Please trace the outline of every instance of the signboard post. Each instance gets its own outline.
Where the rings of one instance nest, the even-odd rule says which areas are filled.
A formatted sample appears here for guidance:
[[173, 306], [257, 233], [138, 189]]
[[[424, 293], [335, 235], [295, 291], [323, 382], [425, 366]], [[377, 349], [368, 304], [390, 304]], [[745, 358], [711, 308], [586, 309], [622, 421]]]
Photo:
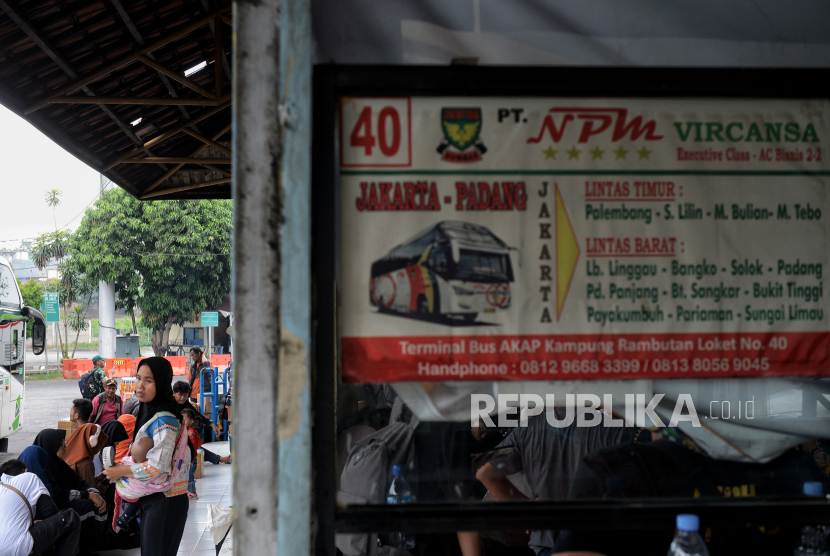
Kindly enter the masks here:
[[830, 308], [823, 292], [828, 288], [830, 103], [822, 101], [603, 98], [348, 98], [340, 100], [340, 271], [339, 308], [343, 380], [356, 382], [778, 376], [827, 374], [830, 370]]
[[[53, 335], [54, 337], [57, 324], [60, 320], [59, 292], [44, 292], [44, 299], [41, 308], [47, 323], [53, 323]], [[60, 367], [60, 360], [59, 347], [57, 342], [55, 342], [56, 352], [56, 359], [59, 369]], [[46, 355], [46, 372], [49, 373], [48, 364], [48, 355]], [[48, 350], [44, 349], [44, 352], [48, 354]]]
[[47, 322], [59, 322], [59, 292], [44, 292], [44, 299], [42, 307]]
[[205, 340], [206, 346], [205, 345], [206, 357], [210, 357], [212, 348], [213, 332], [213, 327], [218, 326], [218, 312], [214, 311], [210, 312], [201, 312], [201, 325], [206, 328]]

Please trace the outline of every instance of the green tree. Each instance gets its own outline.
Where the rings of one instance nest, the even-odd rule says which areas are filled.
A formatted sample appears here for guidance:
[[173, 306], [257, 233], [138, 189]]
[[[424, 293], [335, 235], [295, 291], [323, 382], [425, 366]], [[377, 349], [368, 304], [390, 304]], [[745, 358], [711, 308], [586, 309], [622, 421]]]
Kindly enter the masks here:
[[36, 240], [31, 253], [32, 259], [41, 272], [47, 267], [49, 261], [55, 258], [58, 262], [58, 270], [59, 278], [58, 285], [47, 283], [46, 290], [58, 292], [63, 322], [63, 333], [59, 324], [57, 328], [59, 348], [62, 354], [62, 358], [68, 358], [68, 319], [69, 311], [79, 295], [76, 287], [79, 283], [79, 277], [73, 274], [65, 275], [68, 267], [65, 259], [72, 235], [65, 231], [57, 231], [53, 232], [40, 234]]
[[115, 283], [118, 307], [133, 315], [140, 310], [142, 323], [152, 331], [152, 344], [155, 355], [166, 355], [170, 331], [174, 324], [183, 324], [211, 306], [217, 304], [230, 289], [232, 208], [231, 201], [138, 201], [119, 188], [103, 193], [92, 208], [88, 209], [73, 239], [70, 249], [72, 264], [90, 280]]
[[[24, 304], [33, 308], [39, 309], [44, 300], [44, 290], [41, 284], [36, 280], [30, 280], [23, 284], [18, 279], [18, 285], [19, 285]], [[31, 338], [32, 333], [33, 319], [30, 319], [27, 325], [27, 338]]]

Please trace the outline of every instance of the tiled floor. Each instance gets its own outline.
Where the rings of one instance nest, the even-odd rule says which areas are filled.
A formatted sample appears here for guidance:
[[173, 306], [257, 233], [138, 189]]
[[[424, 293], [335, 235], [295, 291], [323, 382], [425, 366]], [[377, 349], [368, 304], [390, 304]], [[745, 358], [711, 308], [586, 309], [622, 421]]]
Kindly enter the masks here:
[[[207, 506], [211, 504], [228, 507], [232, 506], [232, 497], [231, 466], [222, 464], [214, 465], [206, 462], [204, 466], [205, 473], [203, 478], [196, 481], [199, 498], [191, 501], [184, 532], [179, 548], [178, 555], [183, 556], [215, 556], [216, 552], [212, 537], [207, 525]], [[229, 454], [229, 446], [227, 442], [203, 444], [204, 448], [223, 456]], [[102, 553], [102, 556], [140, 556], [140, 548], [131, 550], [115, 550]]]

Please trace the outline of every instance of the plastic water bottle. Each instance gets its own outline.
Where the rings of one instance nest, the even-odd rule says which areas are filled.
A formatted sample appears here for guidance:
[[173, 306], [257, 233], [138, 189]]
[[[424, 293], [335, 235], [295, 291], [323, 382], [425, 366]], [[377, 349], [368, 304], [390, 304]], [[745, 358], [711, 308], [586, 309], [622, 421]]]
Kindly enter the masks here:
[[[794, 550], [794, 556], [828, 556], [828, 533], [830, 533], [830, 527], [819, 525], [810, 525], [802, 527], [800, 542], [799, 546]], [[806, 496], [813, 497], [823, 497], [823, 488], [821, 482], [805, 482], [803, 486], [803, 492]]]
[[[401, 467], [395, 464], [392, 469], [393, 478], [391, 482], [387, 496], [387, 504], [406, 504], [414, 502], [414, 497], [411, 489], [401, 472]], [[402, 550], [408, 550], [414, 548], [416, 541], [414, 534], [399, 532], [394, 532], [389, 534], [388, 539], [388, 543], [391, 547]]]
[[705, 543], [699, 533], [699, 517], [694, 514], [679, 514], [676, 518], [676, 524], [677, 532], [672, 542], [668, 551], [667, 556], [710, 556]]

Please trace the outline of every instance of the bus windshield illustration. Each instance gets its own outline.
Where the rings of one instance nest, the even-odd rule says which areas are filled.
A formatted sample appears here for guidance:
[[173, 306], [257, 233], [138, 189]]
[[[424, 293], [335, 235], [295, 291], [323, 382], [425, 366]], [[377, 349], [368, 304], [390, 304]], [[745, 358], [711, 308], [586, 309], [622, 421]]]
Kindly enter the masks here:
[[385, 256], [375, 261], [371, 269], [370, 302], [380, 310], [404, 316], [426, 317], [431, 316], [446, 320], [447, 324], [460, 323], [472, 323], [482, 313], [491, 313], [509, 308], [511, 303], [510, 282], [514, 281], [509, 246], [486, 227], [465, 222], [445, 221], [434, 225], [394, 248]]

